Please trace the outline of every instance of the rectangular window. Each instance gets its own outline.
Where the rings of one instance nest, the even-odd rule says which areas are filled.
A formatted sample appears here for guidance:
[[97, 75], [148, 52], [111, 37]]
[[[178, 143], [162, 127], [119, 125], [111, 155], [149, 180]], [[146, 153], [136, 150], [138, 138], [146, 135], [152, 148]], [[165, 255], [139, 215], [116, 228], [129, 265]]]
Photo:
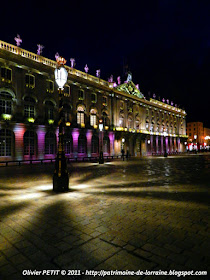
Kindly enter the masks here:
[[96, 103], [97, 101], [97, 95], [94, 93], [92, 93], [91, 96], [91, 102]]
[[24, 116], [30, 118], [34, 118], [34, 117], [35, 113], [34, 115], [35, 110], [33, 105], [25, 105], [24, 108]]
[[124, 102], [122, 101], [120, 101], [120, 109], [123, 110], [124, 108]]
[[3, 114], [11, 114], [12, 105], [12, 101], [8, 100], [0, 100], [0, 115]]
[[47, 92], [52, 93], [54, 92], [54, 82], [50, 80], [47, 80]]
[[25, 77], [25, 83], [26, 87], [33, 88], [35, 87], [35, 76], [34, 76], [30, 74], [26, 74]]
[[84, 113], [82, 112], [78, 112], [77, 115], [77, 124], [84, 124]]
[[54, 109], [52, 108], [46, 108], [45, 115], [47, 120], [48, 119], [53, 120], [54, 118]]
[[90, 115], [90, 125], [92, 126], [96, 125], [96, 115]]
[[63, 94], [64, 94], [65, 97], [69, 97], [70, 95], [70, 86], [69, 85], [65, 85]]
[[102, 104], [103, 106], [107, 106], [107, 97], [105, 96], [103, 96], [102, 100]]
[[84, 91], [83, 90], [79, 90], [78, 96], [79, 100], [84, 100]]
[[12, 70], [10, 68], [2, 67], [1, 68], [1, 80], [7, 82], [9, 82], [9, 84], [12, 80]]

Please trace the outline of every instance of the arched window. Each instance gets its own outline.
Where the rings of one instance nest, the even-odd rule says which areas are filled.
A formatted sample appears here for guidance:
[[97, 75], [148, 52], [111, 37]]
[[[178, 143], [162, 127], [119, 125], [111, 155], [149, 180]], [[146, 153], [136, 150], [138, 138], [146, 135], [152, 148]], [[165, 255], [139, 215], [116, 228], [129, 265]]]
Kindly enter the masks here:
[[85, 154], [87, 149], [87, 140], [85, 135], [81, 134], [80, 133], [78, 140], [78, 153], [83, 154]]
[[64, 146], [65, 154], [69, 154], [73, 153], [73, 139], [71, 134], [69, 133], [65, 133], [64, 136]]
[[24, 116], [27, 118], [34, 118], [35, 116], [35, 104], [36, 102], [34, 98], [27, 96], [24, 99], [25, 103], [24, 108]]
[[52, 132], [47, 132], [45, 136], [45, 154], [55, 154], [56, 140], [55, 134]]
[[78, 106], [77, 111], [77, 124], [84, 124], [84, 110], [83, 106]]
[[120, 115], [119, 120], [119, 125], [120, 127], [124, 127], [124, 116], [122, 115]]
[[106, 112], [103, 112], [102, 114], [102, 118], [104, 126], [109, 126], [109, 120], [108, 116]]
[[136, 129], [139, 130], [140, 128], [140, 121], [137, 117], [135, 124], [136, 122]]
[[103, 139], [103, 152], [106, 153], [110, 153], [110, 140], [108, 136], [106, 134]]
[[64, 120], [65, 122], [69, 122], [71, 118], [70, 116], [71, 114], [71, 108], [70, 104], [66, 104], [66, 102], [63, 106], [63, 114]]
[[98, 153], [99, 151], [99, 140], [98, 136], [94, 135], [92, 136], [91, 145], [91, 153]]
[[91, 109], [90, 112], [90, 125], [93, 126], [97, 124], [97, 117], [96, 119], [97, 110], [95, 109]]
[[131, 129], [132, 127], [132, 123], [133, 121], [131, 116], [129, 116], [128, 119], [128, 129]]
[[45, 118], [48, 120], [49, 119], [53, 120], [54, 118], [54, 103], [51, 101], [45, 101]]
[[3, 114], [12, 114], [12, 98], [11, 94], [5, 91], [1, 91], [3, 92], [0, 92], [0, 115]]
[[11, 156], [12, 154], [12, 131], [7, 129], [1, 129], [0, 132], [0, 156]]
[[36, 135], [34, 131], [26, 131], [24, 134], [24, 155], [34, 155], [35, 153], [35, 145]]

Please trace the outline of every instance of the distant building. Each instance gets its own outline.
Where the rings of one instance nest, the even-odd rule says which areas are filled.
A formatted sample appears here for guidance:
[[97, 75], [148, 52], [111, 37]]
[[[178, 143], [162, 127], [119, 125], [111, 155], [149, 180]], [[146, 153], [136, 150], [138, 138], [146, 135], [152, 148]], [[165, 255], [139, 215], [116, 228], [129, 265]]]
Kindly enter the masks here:
[[209, 128], [204, 128], [203, 123], [201, 122], [191, 122], [187, 123], [187, 135], [189, 136], [188, 141], [188, 146], [189, 150], [194, 150], [209, 149], [210, 130]]
[[[146, 100], [144, 96], [132, 81], [132, 75], [123, 84], [106, 81], [78, 70], [72, 67], [66, 66], [68, 73], [68, 80], [65, 88], [63, 109], [64, 113], [65, 129], [64, 144], [67, 157], [97, 156], [99, 152], [99, 146], [103, 148], [104, 155], [116, 155], [121, 154], [122, 149], [134, 156], [149, 155], [154, 152], [162, 153], [166, 150], [170, 152], [185, 151], [186, 132], [185, 111], [169, 104], [169, 102], [162, 102], [155, 99]], [[58, 139], [58, 94], [54, 79], [54, 70], [56, 66], [56, 62], [8, 43], [0, 41], [0, 160], [44, 159], [55, 158]], [[99, 133], [99, 121], [103, 123], [103, 131]]]

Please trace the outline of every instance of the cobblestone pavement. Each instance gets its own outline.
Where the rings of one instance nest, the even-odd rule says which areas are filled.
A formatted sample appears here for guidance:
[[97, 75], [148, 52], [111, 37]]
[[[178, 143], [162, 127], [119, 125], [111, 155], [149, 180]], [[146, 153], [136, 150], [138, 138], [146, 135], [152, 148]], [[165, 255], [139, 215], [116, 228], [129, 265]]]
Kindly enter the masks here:
[[[208, 270], [209, 258], [210, 251], [208, 230], [209, 214], [208, 204], [209, 200], [209, 168], [210, 156], [191, 156], [187, 157], [149, 158], [124, 161], [115, 161], [100, 165], [96, 163], [76, 163], [69, 167], [70, 171], [70, 192], [56, 194], [52, 192], [52, 182], [53, 164], [13, 167], [0, 167], [0, 276], [0, 280], [40, 279], [103, 279], [98, 276], [94, 277], [85, 275], [77, 276], [23, 276], [21, 271], [26, 270], [67, 269], [84, 271], [89, 270], [180, 270]], [[180, 279], [172, 276], [111, 276], [104, 279]], [[197, 276], [191, 277], [185, 279], [204, 279], [205, 277]]]

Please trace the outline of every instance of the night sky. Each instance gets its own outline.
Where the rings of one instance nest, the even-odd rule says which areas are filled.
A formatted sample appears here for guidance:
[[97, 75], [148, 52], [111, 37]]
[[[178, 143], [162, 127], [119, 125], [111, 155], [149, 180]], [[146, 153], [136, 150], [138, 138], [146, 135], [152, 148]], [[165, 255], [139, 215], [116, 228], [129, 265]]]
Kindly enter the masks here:
[[156, 94], [156, 98], [165, 98], [176, 103], [187, 112], [187, 121], [203, 121], [205, 127], [210, 127], [209, 109], [210, 105], [209, 99], [210, 91], [210, 1], [198, 0], [161, 0], [153, 1], [149, 0], [141, 1], [87, 1], [80, 0], [70, 1], [14, 1], [13, 5], [10, 0], [1, 4], [1, 20], [0, 39], [9, 43], [15, 44], [14, 37], [19, 33], [23, 41], [20, 47], [36, 53], [38, 43], [44, 45], [43, 56], [54, 59], [56, 52], [65, 57], [70, 65], [69, 59], [73, 57], [76, 61], [76, 68], [83, 71], [85, 64], [88, 64], [90, 74], [95, 75], [97, 69], [101, 69], [101, 77], [106, 80], [113, 74], [115, 82], [119, 74], [122, 78], [126, 68], [133, 73], [133, 81], [139, 84], [141, 92], [146, 96]]

